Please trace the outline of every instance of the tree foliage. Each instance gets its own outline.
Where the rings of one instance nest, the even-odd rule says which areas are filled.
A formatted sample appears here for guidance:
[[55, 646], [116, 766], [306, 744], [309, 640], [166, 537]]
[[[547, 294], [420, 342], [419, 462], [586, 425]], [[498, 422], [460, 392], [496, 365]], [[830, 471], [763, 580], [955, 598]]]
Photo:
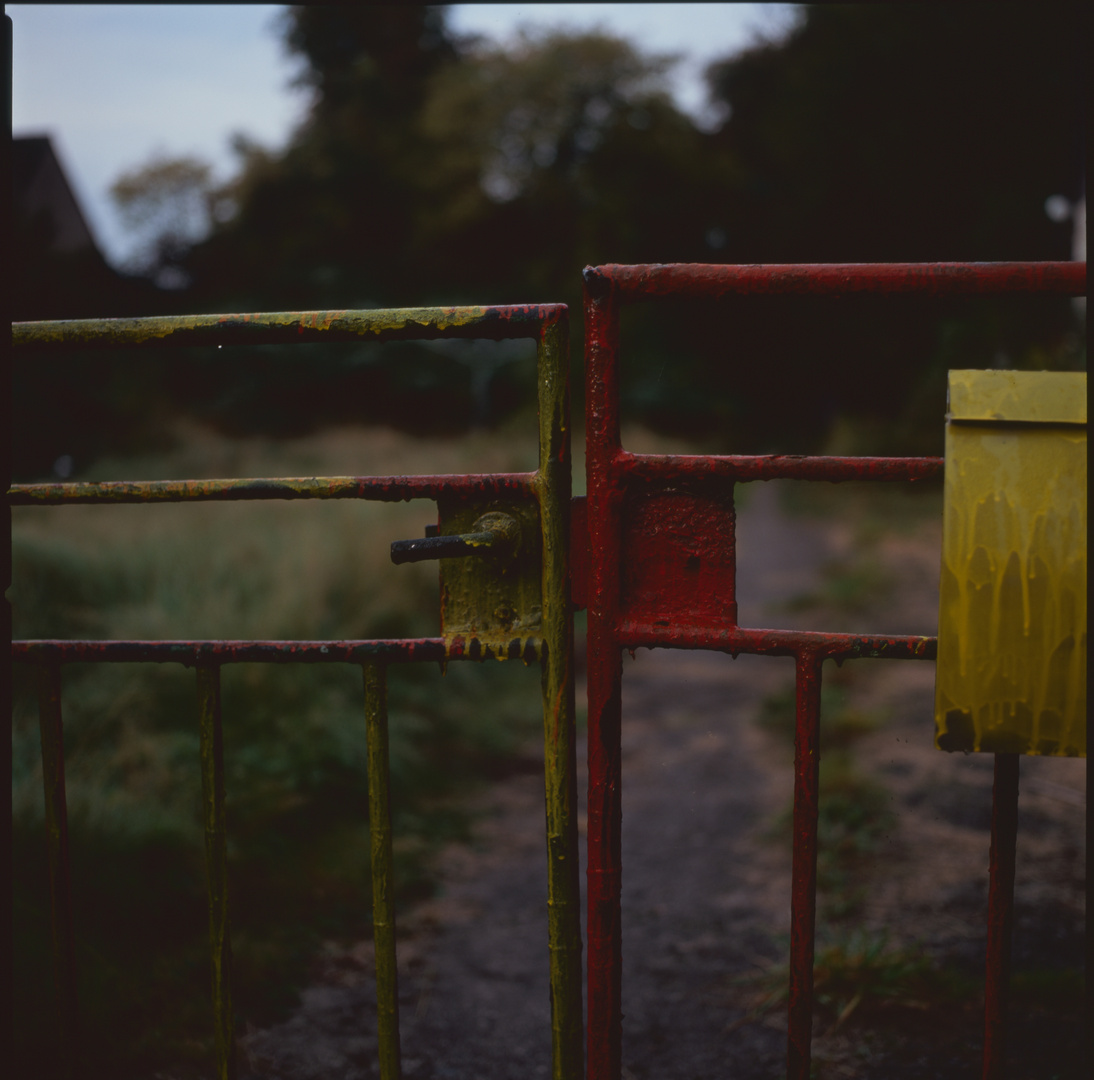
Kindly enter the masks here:
[[[285, 42], [305, 62], [300, 81], [313, 95], [309, 114], [284, 149], [274, 153], [238, 138], [239, 174], [213, 194], [225, 212], [177, 263], [191, 279], [187, 307], [205, 311], [461, 303], [567, 302], [578, 315], [582, 265], [609, 262], [737, 262], [1067, 259], [1071, 226], [1044, 213], [1049, 196], [1080, 197], [1083, 163], [1082, 18], [1077, 7], [1003, 5], [823, 5], [804, 8], [788, 34], [712, 65], [707, 81], [725, 119], [715, 130], [703, 130], [672, 104], [665, 78], [672, 58], [648, 55], [609, 34], [528, 33], [506, 48], [451, 33], [442, 8], [408, 5], [292, 7], [285, 16]], [[930, 449], [938, 443], [946, 366], [1066, 366], [1086, 363], [1068, 304], [950, 304], [862, 300], [816, 303], [774, 300], [722, 306], [672, 304], [629, 312], [624, 324], [628, 408], [659, 427], [707, 433], [725, 448], [816, 448], [840, 418], [862, 418], [878, 450]], [[574, 317], [574, 355], [579, 361], [581, 319]]]
[[183, 283], [177, 266], [193, 246], [207, 235], [214, 221], [226, 211], [216, 190], [208, 163], [192, 156], [174, 158], [158, 155], [149, 162], [120, 176], [111, 187], [111, 196], [126, 226], [140, 241], [132, 261], [134, 269], [152, 273], [157, 279]]

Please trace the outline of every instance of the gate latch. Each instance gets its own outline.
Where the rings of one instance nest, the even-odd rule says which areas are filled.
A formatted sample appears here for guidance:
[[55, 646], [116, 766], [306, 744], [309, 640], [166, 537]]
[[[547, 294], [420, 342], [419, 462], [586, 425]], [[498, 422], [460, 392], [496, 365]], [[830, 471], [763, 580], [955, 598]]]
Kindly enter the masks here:
[[520, 525], [511, 515], [502, 512], [492, 511], [484, 514], [475, 521], [470, 532], [461, 534], [439, 535], [437, 526], [427, 528], [425, 538], [392, 542], [391, 548], [391, 560], [397, 564], [472, 555], [491, 558], [501, 565], [511, 562], [518, 553], [521, 539]]
[[495, 502], [455, 498], [438, 499], [439, 525], [427, 529], [425, 538], [397, 541], [391, 545], [391, 558], [395, 564], [439, 559], [441, 629], [450, 657], [466, 656], [472, 659], [522, 659], [528, 662], [539, 659], [542, 641], [542, 610], [541, 523], [536, 499]]

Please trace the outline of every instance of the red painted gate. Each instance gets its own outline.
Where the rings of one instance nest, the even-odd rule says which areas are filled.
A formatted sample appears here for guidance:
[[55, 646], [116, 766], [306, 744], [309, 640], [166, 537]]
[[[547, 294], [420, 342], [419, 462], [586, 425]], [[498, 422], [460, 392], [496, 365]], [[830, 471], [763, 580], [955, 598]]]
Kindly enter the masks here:
[[[770, 479], [916, 481], [940, 475], [944, 463], [938, 458], [751, 456], [666, 456], [628, 453], [620, 444], [620, 310], [627, 305], [676, 297], [703, 298], [773, 294], [840, 296], [859, 293], [953, 296], [1010, 293], [1080, 295], [1085, 289], [1085, 264], [1013, 263], [1001, 264], [758, 265], [609, 265], [585, 268], [586, 397], [587, 423], [589, 790], [588, 821], [588, 1069], [590, 1080], [618, 1080], [621, 1072], [621, 650], [654, 647], [793, 656], [796, 664], [796, 724], [787, 1077], [798, 1080], [809, 1077], [812, 1027], [819, 761], [819, 705], [822, 661], [861, 657], [935, 659], [936, 638], [755, 629], [738, 626], [736, 613], [734, 484]], [[1014, 868], [1018, 771], [1016, 754], [997, 754], [991, 848], [984, 1077], [1000, 1077]]]

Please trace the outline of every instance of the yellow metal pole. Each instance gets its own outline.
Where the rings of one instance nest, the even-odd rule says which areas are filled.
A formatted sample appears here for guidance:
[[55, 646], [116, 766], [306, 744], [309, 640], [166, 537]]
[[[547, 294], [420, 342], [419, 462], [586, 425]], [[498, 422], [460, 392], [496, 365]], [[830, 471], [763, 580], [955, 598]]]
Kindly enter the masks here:
[[368, 756], [368, 789], [371, 850], [372, 898], [376, 976], [378, 1052], [381, 1080], [398, 1080], [401, 1074], [394, 896], [386, 677], [386, 669], [377, 662], [363, 665]]
[[231, 984], [231, 959], [227, 870], [225, 796], [219, 665], [197, 667], [197, 680], [200, 709], [200, 744], [206, 860], [208, 877], [209, 923], [216, 1074], [218, 1080], [234, 1080], [236, 1072]]
[[570, 597], [570, 513], [571, 497], [568, 321], [564, 316], [545, 325], [539, 344], [540, 461], [537, 483], [542, 525], [543, 557], [542, 571], [543, 643], [541, 667], [543, 700], [548, 871], [548, 924], [552, 1018], [553, 1080], [579, 1080], [584, 1074], [579, 870], [577, 833], [575, 713], [573, 667], [573, 621]]

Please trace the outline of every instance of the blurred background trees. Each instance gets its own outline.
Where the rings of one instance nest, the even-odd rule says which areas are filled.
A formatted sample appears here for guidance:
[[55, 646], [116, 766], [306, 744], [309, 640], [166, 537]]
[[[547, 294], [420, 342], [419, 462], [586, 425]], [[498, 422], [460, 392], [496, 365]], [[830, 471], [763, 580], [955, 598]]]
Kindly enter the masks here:
[[[288, 8], [284, 25], [286, 45], [305, 61], [301, 81], [314, 95], [309, 114], [284, 149], [271, 152], [238, 137], [238, 173], [216, 189], [198, 161], [151, 161], [118, 180], [118, 203], [148, 235], [145, 276], [163, 285], [154, 302], [163, 311], [267, 310], [462, 303], [567, 302], [573, 309], [575, 367], [580, 361], [580, 270], [586, 263], [1068, 259], [1072, 253], [1072, 221], [1057, 212], [1082, 198], [1085, 132], [1079, 7], [1002, 5], [985, 8], [956, 5], [826, 5], [804, 8], [790, 33], [711, 66], [707, 82], [724, 119], [710, 131], [675, 106], [664, 81], [672, 57], [648, 55], [609, 35], [555, 33], [524, 37], [508, 48], [451, 33], [442, 7], [394, 5]], [[931, 304], [906, 300], [732, 304], [715, 312], [686, 303], [633, 311], [625, 321], [626, 406], [634, 416], [662, 430], [695, 433], [720, 449], [925, 451], [939, 446], [947, 366], [1084, 366], [1083, 332], [1068, 302]], [[466, 365], [429, 351], [350, 356], [344, 351], [308, 365], [309, 376], [331, 383], [372, 372], [359, 418], [448, 429], [500, 419], [512, 394], [484, 408]], [[168, 396], [200, 413], [203, 401], [252, 402], [242, 414], [206, 409], [210, 422], [277, 433], [300, 382], [288, 369], [265, 381], [265, 400], [255, 400], [256, 378], [223, 365], [203, 372], [197, 397], [178, 379]], [[415, 380], [447, 408], [384, 407], [391, 372], [417, 366]], [[344, 421], [346, 394], [323, 394], [310, 421]]]

